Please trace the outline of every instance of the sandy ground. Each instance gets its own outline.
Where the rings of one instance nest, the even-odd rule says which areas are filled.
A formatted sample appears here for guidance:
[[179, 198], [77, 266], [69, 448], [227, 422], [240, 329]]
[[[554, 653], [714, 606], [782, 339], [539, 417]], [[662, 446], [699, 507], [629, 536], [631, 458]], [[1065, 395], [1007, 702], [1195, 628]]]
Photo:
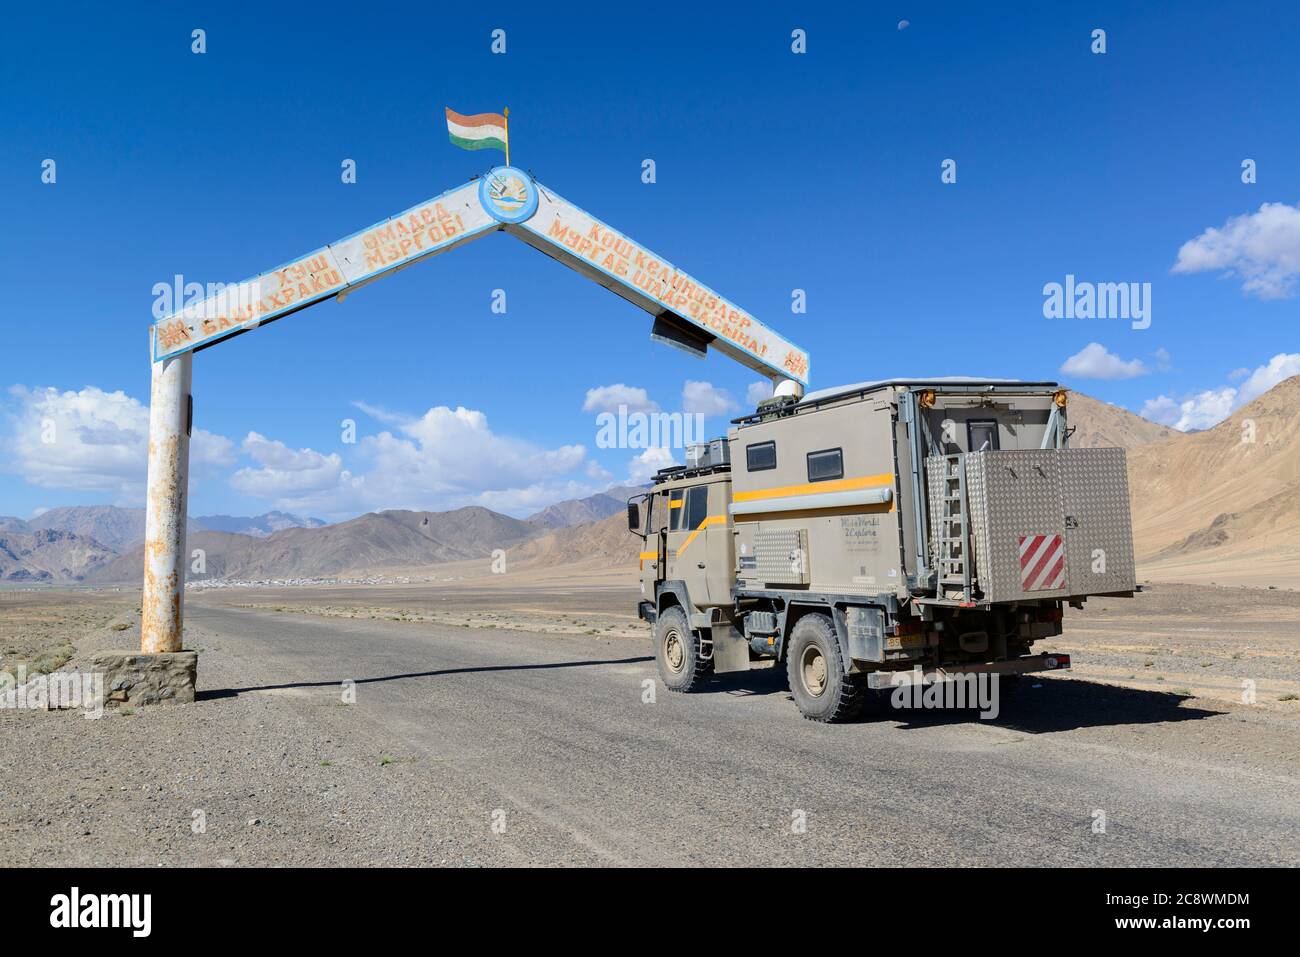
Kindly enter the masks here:
[[1300, 592], [1253, 587], [1221, 587], [1151, 582], [1134, 599], [1091, 599], [1082, 611], [1067, 610], [1063, 634], [1052, 646], [1073, 654], [1075, 676], [1140, 689], [1165, 690], [1200, 699], [1239, 702], [1253, 689], [1256, 705], [1300, 717]]
[[[892, 863], [1300, 864], [1295, 788], [1300, 785], [1300, 596], [1293, 592], [1158, 584], [1132, 600], [1106, 599], [1071, 614], [1054, 649], [1072, 652], [1076, 668], [1025, 687], [998, 722], [933, 714], [827, 728], [803, 721], [770, 671], [716, 682], [716, 694], [660, 695], [652, 712], [639, 707], [651, 664], [646, 626], [631, 615], [638, 592], [624, 576], [589, 588], [548, 572], [409, 585], [217, 590], [191, 594], [186, 643], [201, 650], [200, 702], [85, 718], [78, 713], [0, 712], [6, 786], [0, 798], [0, 855], [11, 864], [315, 865], [400, 863], [456, 866], [619, 863], [874, 863], [884, 847]], [[11, 592], [0, 601], [7, 645], [28, 657], [71, 642], [75, 665], [96, 650], [139, 642], [133, 593]], [[820, 824], [814, 841], [781, 841], [791, 810], [809, 807]], [[1097, 841], [1088, 826], [1098, 807], [1117, 818], [1110, 840]], [[357, 679], [357, 703], [341, 702], [340, 681]], [[490, 827], [499, 809], [512, 821], [504, 838]], [[1254, 682], [1255, 703], [1243, 702], [1242, 681]], [[875, 843], [860, 839], [869, 822]]]
[[1280, 547], [1267, 551], [1226, 552], [1221, 549], [1208, 549], [1185, 556], [1174, 556], [1138, 563], [1139, 580], [1257, 588], [1272, 586], [1279, 590], [1300, 591], [1300, 558], [1292, 549]]
[[[1300, 716], [1300, 592], [1260, 587], [1230, 587], [1148, 582], [1134, 599], [1091, 599], [1080, 612], [1069, 608], [1062, 637], [1040, 643], [1041, 648], [1072, 653], [1075, 677], [1141, 689], [1160, 690], [1192, 697], [1238, 702], [1252, 689], [1257, 705]], [[451, 580], [419, 585], [302, 587], [274, 589], [225, 589], [206, 593], [198, 600], [224, 606], [355, 619], [391, 620], [544, 633], [634, 638], [648, 636], [650, 628], [634, 616], [639, 587], [625, 575], [611, 575], [595, 586], [552, 570], [503, 577], [479, 574], [477, 564]]]
[[125, 629], [131, 613], [139, 608], [140, 597], [137, 589], [106, 590], [33, 588], [29, 589], [0, 588], [0, 670], [16, 675], [20, 668], [31, 674], [48, 672], [60, 666], [72, 656], [77, 641], [85, 634], [117, 624]]
[[[1169, 691], [1185, 696], [1236, 702], [1253, 689], [1256, 704], [1300, 716], [1300, 591], [1252, 586], [1211, 586], [1147, 581], [1134, 599], [1091, 599], [1081, 612], [1068, 608], [1063, 636], [1039, 646], [1073, 654], [1075, 677], [1136, 688]], [[188, 600], [211, 605], [348, 619], [401, 621], [458, 627], [629, 639], [647, 637], [649, 627], [634, 616], [639, 584], [624, 571], [601, 566], [518, 570], [506, 576], [490, 574], [481, 561], [440, 566], [437, 574], [409, 584], [246, 587], [190, 590]], [[0, 591], [0, 669], [12, 672], [22, 663], [31, 671], [49, 670], [69, 659], [81, 636], [108, 628], [126, 628], [140, 604], [133, 590], [36, 589]]]

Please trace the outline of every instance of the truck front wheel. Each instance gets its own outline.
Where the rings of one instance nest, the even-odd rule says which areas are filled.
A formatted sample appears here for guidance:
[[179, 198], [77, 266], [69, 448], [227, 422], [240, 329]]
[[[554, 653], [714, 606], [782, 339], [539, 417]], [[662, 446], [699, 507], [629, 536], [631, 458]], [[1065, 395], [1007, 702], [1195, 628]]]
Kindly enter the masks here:
[[684, 692], [692, 691], [701, 684], [711, 670], [711, 662], [701, 659], [699, 638], [691, 629], [685, 613], [680, 607], [675, 606], [665, 610], [659, 615], [655, 626], [656, 662], [658, 673], [661, 679], [670, 690]]
[[861, 676], [845, 675], [839, 646], [830, 617], [822, 614], [809, 614], [800, 618], [792, 630], [787, 656], [787, 672], [790, 688], [796, 704], [805, 718], [821, 722], [837, 722], [853, 717], [861, 710], [866, 689]]

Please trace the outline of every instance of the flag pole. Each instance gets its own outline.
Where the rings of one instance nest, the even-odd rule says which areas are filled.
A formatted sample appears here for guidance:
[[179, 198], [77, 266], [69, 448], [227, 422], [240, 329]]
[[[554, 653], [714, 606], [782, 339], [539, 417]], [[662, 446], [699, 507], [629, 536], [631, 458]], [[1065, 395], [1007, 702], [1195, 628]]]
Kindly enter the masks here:
[[508, 107], [505, 107], [503, 113], [505, 121], [505, 134], [506, 138], [505, 147], [506, 166], [510, 166], [509, 130], [508, 125], [509, 110]]

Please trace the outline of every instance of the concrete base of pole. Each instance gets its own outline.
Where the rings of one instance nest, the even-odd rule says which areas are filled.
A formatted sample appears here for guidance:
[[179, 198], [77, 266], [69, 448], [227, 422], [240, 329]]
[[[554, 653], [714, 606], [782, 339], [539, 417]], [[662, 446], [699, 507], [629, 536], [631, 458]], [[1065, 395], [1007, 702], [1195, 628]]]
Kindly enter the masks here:
[[127, 705], [134, 706], [194, 702], [197, 671], [197, 652], [190, 651], [150, 654], [116, 651], [103, 651], [92, 656], [89, 669], [94, 673], [103, 675], [104, 705], [108, 707]]

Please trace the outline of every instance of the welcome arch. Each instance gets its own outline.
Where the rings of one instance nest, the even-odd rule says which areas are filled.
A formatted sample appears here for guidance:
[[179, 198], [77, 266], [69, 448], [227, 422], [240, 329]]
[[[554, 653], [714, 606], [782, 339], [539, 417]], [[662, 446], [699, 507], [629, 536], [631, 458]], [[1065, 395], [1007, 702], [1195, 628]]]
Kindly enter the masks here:
[[183, 622], [189, 444], [193, 413], [191, 389], [193, 354], [328, 299], [340, 299], [365, 284], [494, 232], [507, 232], [652, 314], [652, 337], [701, 357], [711, 347], [774, 381], [779, 394], [801, 395], [808, 382], [809, 355], [676, 266], [543, 187], [517, 166], [501, 166], [472, 181], [246, 281], [226, 287], [159, 320], [151, 329], [152, 372], [141, 645], [144, 653], [180, 652]]

